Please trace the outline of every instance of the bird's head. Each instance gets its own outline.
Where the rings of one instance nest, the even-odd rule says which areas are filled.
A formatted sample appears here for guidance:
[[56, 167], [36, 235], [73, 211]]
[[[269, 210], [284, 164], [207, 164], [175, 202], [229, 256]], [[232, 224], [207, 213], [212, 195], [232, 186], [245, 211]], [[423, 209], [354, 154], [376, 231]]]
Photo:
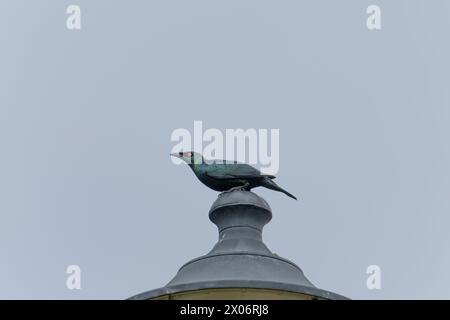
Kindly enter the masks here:
[[179, 158], [188, 164], [200, 164], [203, 162], [203, 158], [201, 154], [197, 153], [198, 152], [191, 151], [185, 152], [181, 151], [179, 152], [170, 154], [171, 156]]

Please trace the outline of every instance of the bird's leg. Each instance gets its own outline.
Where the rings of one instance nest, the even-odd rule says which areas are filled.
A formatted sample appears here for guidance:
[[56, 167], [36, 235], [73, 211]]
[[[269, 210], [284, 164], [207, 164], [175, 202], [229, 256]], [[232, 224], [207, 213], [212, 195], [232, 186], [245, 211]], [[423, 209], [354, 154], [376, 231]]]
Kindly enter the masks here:
[[239, 186], [233, 187], [228, 190], [224, 191], [224, 193], [227, 193], [238, 190], [239, 191], [247, 191], [247, 189], [250, 185], [250, 183], [249, 182], [245, 182], [242, 186]]

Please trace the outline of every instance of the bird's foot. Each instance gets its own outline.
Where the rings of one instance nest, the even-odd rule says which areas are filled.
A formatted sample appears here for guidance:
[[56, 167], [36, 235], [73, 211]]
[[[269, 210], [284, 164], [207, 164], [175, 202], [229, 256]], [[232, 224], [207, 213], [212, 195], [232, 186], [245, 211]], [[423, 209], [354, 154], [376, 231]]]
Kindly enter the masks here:
[[250, 184], [246, 184], [242, 186], [233, 187], [228, 190], [221, 192], [224, 193], [229, 193], [235, 191], [248, 191], [248, 189], [247, 189], [249, 185]]

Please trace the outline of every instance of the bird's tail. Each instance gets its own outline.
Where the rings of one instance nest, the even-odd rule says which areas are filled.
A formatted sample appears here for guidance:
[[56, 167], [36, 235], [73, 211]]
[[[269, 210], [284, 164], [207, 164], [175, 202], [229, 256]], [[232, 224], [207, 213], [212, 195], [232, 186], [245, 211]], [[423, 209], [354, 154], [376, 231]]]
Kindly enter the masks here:
[[269, 189], [281, 192], [294, 199], [297, 200], [297, 198], [296, 197], [280, 187], [273, 181], [269, 178], [265, 178], [263, 184], [263, 186]]

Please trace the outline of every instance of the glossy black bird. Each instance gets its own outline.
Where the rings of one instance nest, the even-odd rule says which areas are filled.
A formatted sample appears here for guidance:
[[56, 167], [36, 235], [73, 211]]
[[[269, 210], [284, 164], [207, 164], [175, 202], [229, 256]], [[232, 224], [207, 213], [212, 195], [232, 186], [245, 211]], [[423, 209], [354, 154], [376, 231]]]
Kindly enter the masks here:
[[259, 170], [247, 164], [234, 162], [234, 163], [227, 162], [223, 160], [217, 160], [211, 161], [205, 160], [201, 154], [192, 151], [186, 152], [172, 153], [171, 156], [178, 157], [187, 163], [201, 182], [213, 190], [226, 192], [236, 190], [250, 190], [256, 187], [262, 187], [281, 192], [292, 198], [297, 200], [297, 198], [277, 185], [273, 180], [276, 176], [262, 174]]

